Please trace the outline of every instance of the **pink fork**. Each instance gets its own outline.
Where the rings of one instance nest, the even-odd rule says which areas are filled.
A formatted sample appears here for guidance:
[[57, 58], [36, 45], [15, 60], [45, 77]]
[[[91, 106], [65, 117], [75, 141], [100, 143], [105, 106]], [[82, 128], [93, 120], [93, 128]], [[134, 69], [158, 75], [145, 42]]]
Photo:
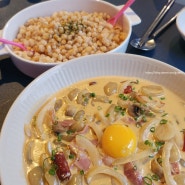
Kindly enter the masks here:
[[136, 0], [128, 0], [126, 3], [116, 15], [108, 20], [107, 22], [113, 25], [113, 27], [116, 23], [119, 17], [124, 13], [126, 9], [130, 7], [134, 2]]
[[23, 50], [27, 51], [27, 49], [24, 45], [24, 44], [11, 41], [10, 41], [6, 39], [0, 38], [0, 42], [5, 43], [3, 44], [8, 44], [19, 47], [20, 48]]

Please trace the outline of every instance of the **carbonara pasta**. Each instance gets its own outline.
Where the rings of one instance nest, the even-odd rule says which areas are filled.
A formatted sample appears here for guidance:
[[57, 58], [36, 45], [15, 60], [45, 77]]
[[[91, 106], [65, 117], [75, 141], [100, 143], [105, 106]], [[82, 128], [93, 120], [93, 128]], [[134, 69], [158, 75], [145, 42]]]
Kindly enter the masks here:
[[58, 185], [98, 185], [102, 184], [111, 185], [162, 185], [181, 185], [185, 184], [185, 166], [184, 121], [185, 103], [180, 98], [164, 87], [146, 80], [127, 77], [99, 77], [85, 80], [72, 85], [51, 96], [46, 103], [37, 110], [30, 123], [25, 125], [25, 136], [24, 155], [26, 176], [29, 184], [33, 185], [37, 184]]

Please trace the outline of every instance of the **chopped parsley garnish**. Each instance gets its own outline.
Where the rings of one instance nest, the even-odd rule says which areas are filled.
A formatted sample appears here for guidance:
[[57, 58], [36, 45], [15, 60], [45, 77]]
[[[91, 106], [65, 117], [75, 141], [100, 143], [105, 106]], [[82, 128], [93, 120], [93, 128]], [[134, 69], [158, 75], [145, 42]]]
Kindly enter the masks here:
[[151, 127], [150, 130], [150, 132], [154, 133], [155, 131], [155, 127]]
[[146, 176], [144, 177], [143, 178], [144, 185], [152, 185], [152, 179], [149, 177]]
[[151, 96], [147, 97], [151, 100], [153, 99]]
[[56, 174], [56, 170], [55, 166], [52, 166], [49, 170], [49, 174], [53, 176]]
[[161, 148], [165, 143], [166, 142], [161, 141], [157, 141], [155, 143], [156, 149], [158, 152]]
[[69, 154], [69, 159], [74, 159], [75, 157], [75, 155], [73, 154]]
[[72, 134], [76, 131], [74, 130], [67, 130], [67, 132], [66, 130], [67, 134]]
[[162, 162], [162, 159], [163, 158], [159, 157], [158, 156], [157, 161], [161, 166]]
[[70, 21], [68, 22], [63, 22], [61, 26], [59, 27], [60, 33], [67, 33], [65, 34], [78, 33], [80, 31], [84, 30], [86, 27], [83, 23], [78, 21], [79, 22]]
[[80, 174], [83, 175], [84, 175], [84, 170], [80, 170]]
[[166, 124], [168, 121], [169, 120], [163, 119], [160, 121], [160, 124]]
[[62, 140], [62, 134], [60, 132], [57, 136], [57, 140], [60, 141]]
[[153, 145], [153, 143], [151, 141], [147, 140], [145, 140], [144, 144], [149, 146], [152, 147]]
[[105, 116], [105, 117], [109, 117], [110, 115], [108, 112]]
[[95, 97], [97, 95], [94, 93], [90, 93], [90, 97]]
[[114, 111], [121, 114], [123, 117], [125, 114], [125, 109], [120, 106], [115, 106]]
[[154, 174], [150, 177], [152, 177], [152, 180], [157, 181], [159, 180], [159, 176], [156, 174]]
[[128, 100], [128, 97], [123, 94], [119, 94], [119, 98], [121, 98], [123, 100]]
[[168, 113], [164, 113], [161, 117], [164, 117], [168, 115]]

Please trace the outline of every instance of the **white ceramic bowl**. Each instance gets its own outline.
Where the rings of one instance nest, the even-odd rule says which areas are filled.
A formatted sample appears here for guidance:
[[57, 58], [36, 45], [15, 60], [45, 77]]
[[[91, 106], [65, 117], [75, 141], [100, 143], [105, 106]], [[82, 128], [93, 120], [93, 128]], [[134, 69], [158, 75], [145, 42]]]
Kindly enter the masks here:
[[185, 41], [185, 8], [183, 8], [178, 14], [177, 16], [176, 23], [177, 28], [180, 34]]
[[0, 140], [0, 176], [2, 185], [9, 185], [13, 184], [26, 185], [26, 182], [23, 165], [23, 146], [25, 137], [24, 136], [24, 125], [30, 122], [32, 117], [43, 103], [54, 93], [58, 91], [62, 88], [66, 87], [78, 81], [93, 77], [104, 76], [125, 76], [138, 77], [152, 81], [165, 86], [185, 100], [185, 95], [183, 87], [185, 83], [185, 73], [171, 66], [157, 60], [136, 55], [126, 54], [119, 54], [114, 53], [110, 54], [104, 54], [94, 55], [77, 58], [65, 63], [64, 65], [59, 65], [47, 71], [34, 80], [31, 84], [26, 87], [13, 104], [7, 115], [2, 128]]
[[[105, 12], [109, 14], [111, 16], [115, 15], [118, 11], [117, 7], [111, 4], [104, 1], [88, 0], [51, 0], [53, 1], [48, 1], [40, 3], [37, 4], [29, 7], [19, 12], [8, 21], [3, 30], [3, 32], [2, 37], [9, 40], [13, 40], [15, 38], [19, 28], [22, 25], [29, 19], [34, 17], [45, 16], [51, 15], [53, 12], [65, 10], [68, 11], [81, 11], [83, 10], [89, 12]], [[6, 48], [12, 60], [17, 68], [25, 74], [34, 78], [41, 74], [43, 72], [52, 67], [56, 65], [57, 64], [52, 63], [32, 62], [34, 61], [27, 60], [18, 56], [12, 51], [11, 46], [7, 45], [6, 44]], [[126, 39], [116, 48], [110, 51], [111, 52], [120, 52], [124, 53], [126, 51], [130, 37], [132, 29], [132, 27], [127, 15], [123, 16], [121, 16], [119, 20], [119, 24], [127, 28], [128, 28], [128, 33]]]

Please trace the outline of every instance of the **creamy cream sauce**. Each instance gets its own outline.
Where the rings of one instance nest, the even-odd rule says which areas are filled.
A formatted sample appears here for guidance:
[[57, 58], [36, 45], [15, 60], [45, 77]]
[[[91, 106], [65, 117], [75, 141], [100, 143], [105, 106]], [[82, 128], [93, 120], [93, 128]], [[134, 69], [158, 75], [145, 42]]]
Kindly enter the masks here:
[[[127, 77], [118, 77], [112, 76], [110, 77], [101, 77], [89, 79], [79, 82], [67, 88], [61, 90], [61, 91], [49, 98], [48, 102], [41, 107], [39, 111], [38, 110], [30, 124], [25, 127], [26, 138], [24, 152], [26, 175], [35, 166], [42, 166], [40, 161], [42, 161], [40, 156], [44, 153], [49, 157], [52, 150], [62, 145], [58, 145], [56, 134], [54, 134], [52, 127], [52, 118], [53, 120], [52, 110], [57, 99], [62, 99], [63, 105], [59, 109], [54, 116], [58, 120], [66, 119], [65, 112], [68, 105], [73, 105], [78, 110], [84, 110], [86, 116], [87, 122], [95, 122], [96, 119], [97, 126], [103, 130], [108, 124], [121, 123], [131, 128], [135, 133], [138, 139], [140, 135], [139, 130], [145, 123], [144, 121], [138, 126], [135, 120], [132, 116], [132, 120], [129, 124], [129, 121], [125, 122], [122, 118], [115, 121], [111, 122], [106, 114], [107, 109], [109, 108], [111, 104], [117, 104], [119, 94], [123, 92], [123, 90], [119, 90], [124, 87], [132, 86], [132, 91], [137, 93], [140, 92], [141, 87], [151, 85], [158, 86], [158, 85], [142, 79]], [[183, 134], [182, 130], [185, 129], [185, 105], [183, 100], [164, 87], [162, 86], [163, 92], [159, 97], [151, 97], [147, 96], [149, 100], [153, 101], [157, 99], [160, 102], [159, 109], [164, 111], [160, 113], [153, 112], [155, 119], [164, 119], [172, 122], [177, 130], [178, 134], [174, 139], [178, 144], [181, 155], [181, 158], [185, 159], [185, 152], [182, 152], [183, 138]], [[68, 97], [69, 93], [77, 87], [81, 91], [85, 89], [92, 94], [90, 96], [94, 96], [100, 95], [108, 97], [109, 101], [108, 103], [96, 102], [92, 101], [93, 98], [88, 98], [84, 101], [88, 101], [87, 105], [81, 105], [76, 103], [76, 97], [74, 101], [70, 101]], [[145, 160], [136, 161], [138, 168], [142, 175], [152, 174], [150, 167], [151, 163]], [[95, 185], [111, 184], [111, 180], [110, 176], [98, 174], [99, 175], [95, 176], [90, 184]], [[116, 82], [118, 86], [117, 92], [109, 96], [105, 96], [104, 87], [108, 82]], [[96, 133], [91, 129], [83, 135], [91, 140], [96, 139]], [[110, 168], [117, 168], [118, 173], [123, 173], [123, 169], [122, 165], [114, 165]], [[71, 173], [79, 173], [80, 170], [75, 167], [71, 167]], [[98, 144], [97, 150], [101, 153], [103, 152], [101, 148], [101, 140]], [[147, 123], [154, 118], [150, 117], [145, 117]], [[69, 166], [75, 161], [67, 159]], [[136, 152], [143, 151], [143, 149], [137, 147]], [[69, 153], [69, 147], [64, 147], [67, 152]], [[180, 170], [184, 172], [184, 168], [181, 165]], [[156, 185], [162, 183], [154, 181]], [[148, 138], [150, 139], [154, 139], [153, 135]], [[42, 124], [37, 123], [39, 118], [41, 123]], [[66, 181], [60, 183], [63, 184], [67, 184]], [[107, 121], [110, 123], [101, 123]], [[67, 119], [71, 119], [68, 115]], [[126, 112], [127, 117], [128, 119], [128, 113]], [[90, 169], [93, 165], [91, 163]], [[126, 94], [127, 97], [130, 94]], [[70, 141], [66, 141], [67, 144]], [[89, 171], [87, 170], [85, 174]]]

